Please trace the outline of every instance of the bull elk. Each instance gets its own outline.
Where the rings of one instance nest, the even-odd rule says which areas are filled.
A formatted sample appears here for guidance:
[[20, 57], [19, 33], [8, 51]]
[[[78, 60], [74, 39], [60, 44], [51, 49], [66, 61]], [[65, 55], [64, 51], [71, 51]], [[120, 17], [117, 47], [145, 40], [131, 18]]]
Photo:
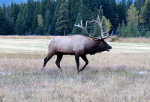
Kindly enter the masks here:
[[[45, 59], [44, 60], [43, 68], [45, 67], [47, 62], [55, 55], [57, 55], [56, 64], [58, 68], [62, 71], [60, 64], [60, 63], [62, 59], [63, 55], [75, 55], [75, 59], [77, 67], [77, 69], [78, 73], [84, 70], [86, 66], [87, 66], [89, 62], [86, 56], [87, 54], [91, 54], [91, 55], [105, 51], [108, 51], [113, 48], [103, 40], [111, 36], [107, 33], [109, 32], [103, 32], [102, 23], [103, 25], [103, 17], [101, 21], [100, 19], [98, 20], [86, 21], [86, 23], [84, 27], [82, 22], [81, 20], [81, 24], [75, 24], [75, 26], [80, 28], [85, 31], [88, 35], [88, 36], [79, 35], [63, 36], [57, 36], [51, 40], [48, 46], [48, 53]], [[98, 24], [100, 32], [100, 37], [95, 38], [90, 35], [87, 30], [87, 24], [90, 23], [94, 23]], [[85, 64], [80, 70], [79, 67], [79, 60], [80, 56], [85, 62]], [[105, 35], [107, 36], [104, 36]]]

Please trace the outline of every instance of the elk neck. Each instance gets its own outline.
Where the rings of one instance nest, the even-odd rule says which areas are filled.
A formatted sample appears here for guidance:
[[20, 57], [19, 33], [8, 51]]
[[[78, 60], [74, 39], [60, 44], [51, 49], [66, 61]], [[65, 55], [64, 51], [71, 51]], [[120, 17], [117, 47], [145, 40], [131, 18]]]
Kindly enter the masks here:
[[89, 41], [86, 46], [85, 50], [86, 54], [91, 54], [92, 55], [98, 52], [97, 46], [99, 45], [99, 41], [96, 41], [91, 38], [89, 38]]

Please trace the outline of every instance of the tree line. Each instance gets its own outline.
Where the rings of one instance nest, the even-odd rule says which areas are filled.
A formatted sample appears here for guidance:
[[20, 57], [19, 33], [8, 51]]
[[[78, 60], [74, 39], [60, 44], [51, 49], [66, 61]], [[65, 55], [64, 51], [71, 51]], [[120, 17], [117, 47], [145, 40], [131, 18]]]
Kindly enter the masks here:
[[[112, 31], [117, 35], [121, 37], [150, 37], [150, 0], [135, 0], [134, 4], [131, 0], [122, 0], [118, 3], [116, 3], [116, 0], [42, 0], [40, 1], [28, 0], [27, 3], [23, 3], [19, 4], [13, 3], [12, 4], [8, 6], [4, 5], [0, 7], [0, 35], [62, 35], [81, 34], [85, 34], [79, 29], [73, 25], [78, 23], [82, 20], [84, 25], [87, 20], [89, 20], [98, 19], [98, 15], [101, 19], [103, 17], [105, 18], [104, 29], [108, 31]], [[94, 35], [92, 36], [98, 36], [98, 33], [99, 34], [97, 25], [91, 24], [89, 24], [88, 29], [90, 33], [91, 31]]]

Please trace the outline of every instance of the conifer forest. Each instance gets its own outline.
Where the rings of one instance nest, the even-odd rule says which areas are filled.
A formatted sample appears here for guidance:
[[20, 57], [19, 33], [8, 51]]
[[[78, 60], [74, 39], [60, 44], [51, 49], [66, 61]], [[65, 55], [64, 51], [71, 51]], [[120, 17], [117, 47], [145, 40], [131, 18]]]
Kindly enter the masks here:
[[[105, 19], [105, 24], [104, 29], [108, 31], [113, 31], [113, 34], [120, 37], [150, 37], [150, 0], [135, 0], [134, 2], [131, 0], [121, 0], [120, 2], [116, 2], [116, 0], [41, 0], [37, 1], [31, 0], [29, 0], [25, 3], [21, 3], [19, 4], [15, 3], [11, 3], [11, 5], [4, 5], [4, 4], [0, 6], [0, 35], [65, 35], [80, 34], [84, 34], [81, 30], [74, 26], [74, 25], [79, 23], [82, 19], [84, 25], [87, 20], [91, 20], [96, 19], [99, 15], [101, 19], [103, 16]], [[92, 24], [88, 26], [88, 27], [93, 36], [97, 36], [98, 35], [97, 26], [93, 24]]]

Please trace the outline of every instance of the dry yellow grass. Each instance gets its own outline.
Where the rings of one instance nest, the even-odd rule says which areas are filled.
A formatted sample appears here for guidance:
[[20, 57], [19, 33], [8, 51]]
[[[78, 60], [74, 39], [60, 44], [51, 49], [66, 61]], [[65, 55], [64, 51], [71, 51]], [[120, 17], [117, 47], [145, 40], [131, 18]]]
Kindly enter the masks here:
[[1, 34], [0, 39], [49, 39], [54, 37], [52, 36], [36, 36], [38, 35], [32, 36], [34, 35], [30, 36], [31, 35], [25, 36], [21, 36], [15, 35], [17, 36], [11, 35], [13, 36], [7, 35], [9, 36], [2, 36]]
[[150, 38], [139, 37], [135, 38], [124, 38], [112, 37], [112, 38], [108, 40], [110, 41], [121, 42], [130, 43], [128, 42], [133, 43], [150, 43]]
[[[0, 102], [148, 102], [150, 99], [150, 62], [150, 44], [128, 43], [110, 43], [114, 49], [110, 52], [106, 52], [98, 54], [92, 56], [88, 55], [88, 58], [90, 63], [84, 71], [83, 73], [77, 74], [76, 66], [74, 56], [64, 56], [61, 65], [64, 73], [61, 73], [54, 63], [56, 58], [55, 56], [49, 61], [46, 67], [46, 71], [42, 73], [41, 69], [43, 62], [43, 60], [47, 52], [47, 48], [48, 40], [44, 38], [44, 39], [7, 39], [0, 39], [0, 98]], [[81, 67], [84, 63], [81, 59]]]
[[[115, 36], [109, 39], [106, 40], [111, 41], [120, 42], [131, 43], [150, 43], [150, 38], [139, 37], [135, 38], [120, 38]], [[55, 36], [36, 36], [38, 35], [32, 36], [34, 35], [30, 36], [31, 35], [25, 36], [17, 36], [19, 35], [13, 36], [15, 35], [9, 36], [11, 35], [7, 36], [2, 36], [1, 34], [0, 39], [50, 39], [54, 37]]]

